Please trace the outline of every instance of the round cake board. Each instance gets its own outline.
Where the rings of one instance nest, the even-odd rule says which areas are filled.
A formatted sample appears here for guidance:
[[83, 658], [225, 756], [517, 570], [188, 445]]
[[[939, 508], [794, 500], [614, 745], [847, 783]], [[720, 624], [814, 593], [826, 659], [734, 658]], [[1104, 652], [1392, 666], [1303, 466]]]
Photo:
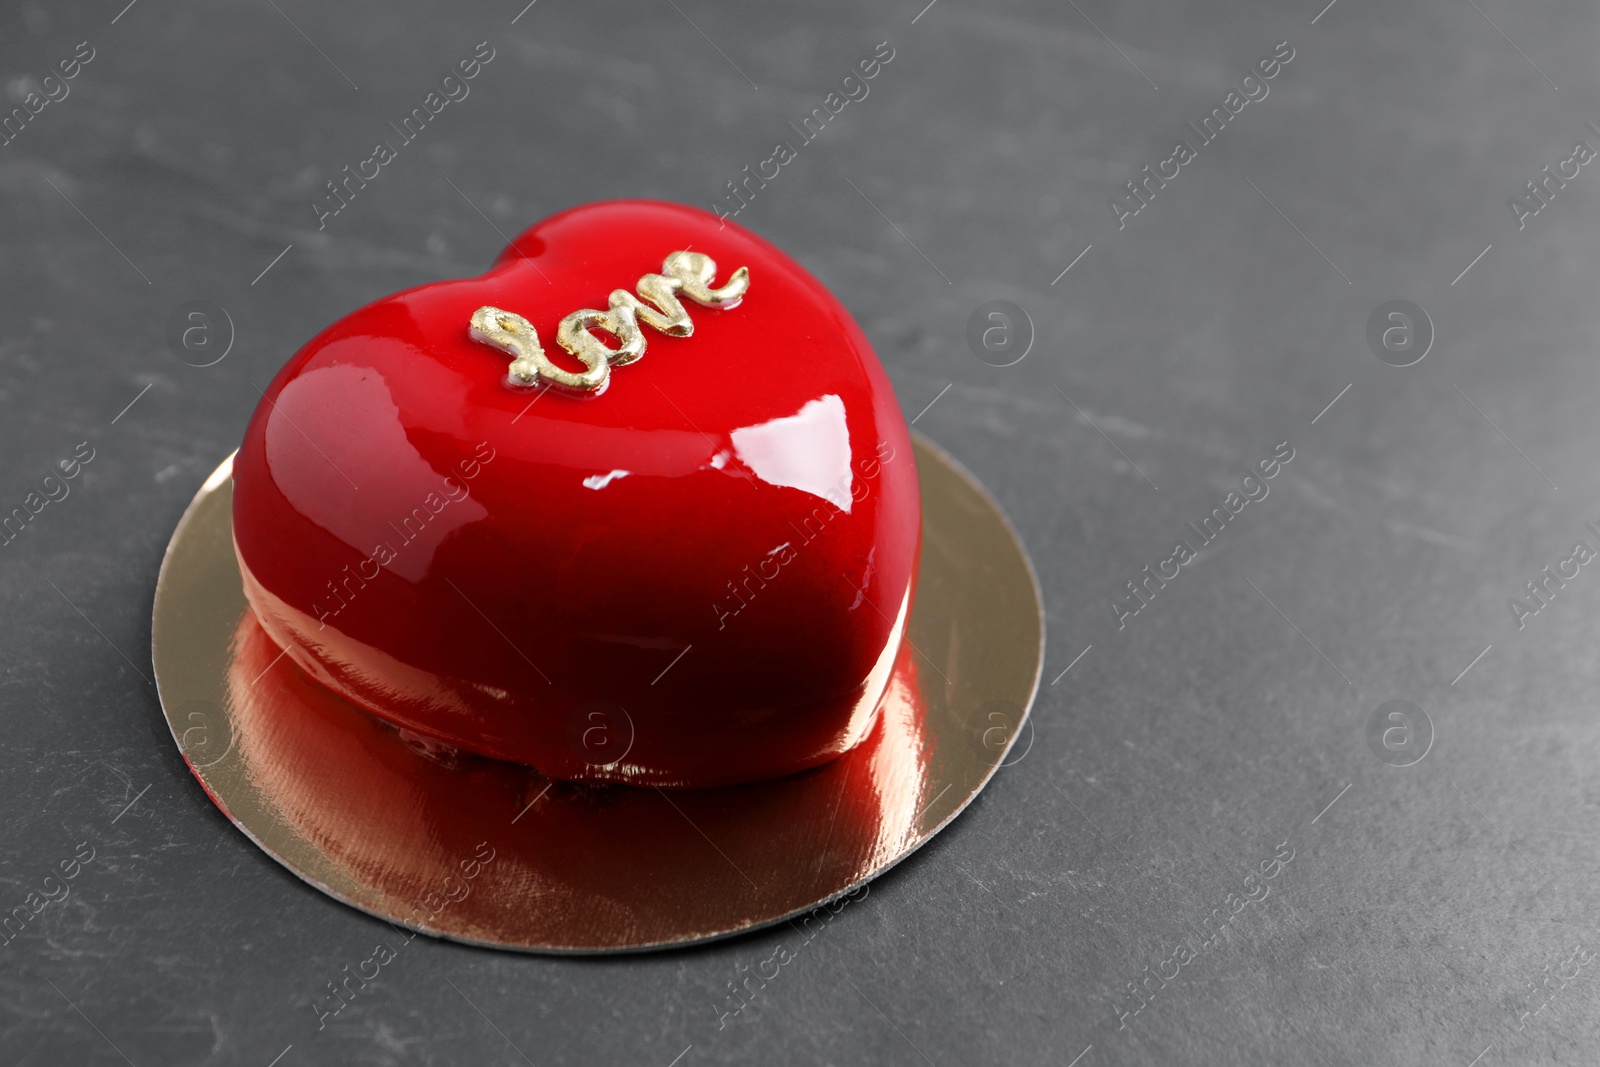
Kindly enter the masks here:
[[160, 700], [174, 738], [197, 780], [225, 815], [269, 855], [321, 892], [382, 919], [430, 935], [483, 946], [548, 953], [594, 953], [658, 949], [725, 937], [803, 915], [863, 886], [927, 842], [972, 802], [1023, 737], [1042, 668], [1044, 628], [1040, 590], [1026, 551], [998, 506], [969, 473], [923, 437], [914, 441], [924, 510], [919, 586], [888, 692], [867, 740], [828, 764], [782, 779], [703, 791], [555, 782], [522, 765], [424, 750], [397, 730], [311, 682], [263, 632], [246, 602], [231, 541], [232, 456], [208, 478], [176, 526], [155, 589], [152, 646]]

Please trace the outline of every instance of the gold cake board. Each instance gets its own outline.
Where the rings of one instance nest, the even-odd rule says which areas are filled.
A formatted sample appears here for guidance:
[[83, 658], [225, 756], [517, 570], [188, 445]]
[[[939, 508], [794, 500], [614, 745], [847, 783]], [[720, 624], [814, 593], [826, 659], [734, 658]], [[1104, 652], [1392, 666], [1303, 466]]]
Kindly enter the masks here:
[[156, 588], [152, 646], [161, 705], [182, 754], [204, 790], [233, 823], [268, 854], [320, 891], [380, 918], [427, 934], [478, 945], [550, 953], [590, 953], [655, 949], [725, 937], [804, 914], [883, 874], [949, 824], [991, 779], [1018, 738], [1038, 687], [1043, 651], [1042, 600], [1027, 553], [999, 508], [970, 474], [926, 439], [914, 441], [924, 510], [919, 586], [902, 649], [876, 725], [862, 744], [829, 764], [779, 780], [717, 789], [678, 791], [552, 782], [528, 767], [473, 757], [431, 758], [408, 746], [400, 732], [337, 698], [304, 676], [261, 630], [245, 601], [231, 537], [232, 456], [211, 475], [187, 509], [168, 547]]

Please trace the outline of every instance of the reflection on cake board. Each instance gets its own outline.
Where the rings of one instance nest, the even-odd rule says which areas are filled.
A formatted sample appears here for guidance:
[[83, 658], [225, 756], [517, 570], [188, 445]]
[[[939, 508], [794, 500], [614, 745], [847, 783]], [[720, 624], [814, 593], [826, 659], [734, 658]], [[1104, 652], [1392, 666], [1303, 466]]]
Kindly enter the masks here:
[[163, 711], [191, 771], [223, 812], [261, 848], [311, 885], [377, 917], [436, 937], [515, 950], [576, 953], [645, 950], [725, 937], [806, 913], [881, 874], [931, 838], [969, 804], [1002, 764], [1020, 734], [1038, 686], [1044, 639], [1041, 595], [1025, 550], [993, 499], [953, 460], [920, 436], [915, 442], [923, 505], [922, 570], [907, 633], [877, 722], [864, 742], [832, 763], [783, 779], [718, 789], [679, 791], [552, 782], [531, 768], [474, 757], [420, 754], [393, 728], [337, 698], [302, 674], [260, 628], [246, 604], [231, 539], [231, 456], [205, 482], [176, 528], [158, 579], [153, 620], [153, 658]]

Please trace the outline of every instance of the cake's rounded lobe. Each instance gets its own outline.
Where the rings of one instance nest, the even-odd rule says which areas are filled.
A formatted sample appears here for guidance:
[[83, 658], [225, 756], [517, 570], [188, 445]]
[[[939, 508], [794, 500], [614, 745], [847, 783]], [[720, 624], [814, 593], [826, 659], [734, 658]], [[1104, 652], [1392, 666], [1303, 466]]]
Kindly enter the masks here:
[[[827, 761], [864, 737], [889, 674], [912, 596], [920, 536], [920, 502], [909, 433], [882, 368], [850, 313], [806, 270], [761, 238], [694, 208], [633, 200], [575, 208], [532, 227], [481, 277], [410, 289], [346, 316], [305, 345], [269, 385], [235, 461], [234, 537], [249, 600], [268, 633], [318, 681], [389, 722], [473, 752], [529, 764], [554, 777], [694, 787], [773, 777]], [[629, 289], [683, 248], [712, 256], [718, 285], [740, 266], [750, 269], [750, 289], [738, 307], [716, 310], [685, 301], [694, 333], [674, 338], [647, 328], [644, 358], [613, 368], [604, 393], [582, 397], [509, 385], [506, 355], [469, 338], [472, 312], [488, 304], [528, 318], [553, 360], [567, 359], [554, 342], [557, 322], [578, 308], [604, 308], [611, 289]]]

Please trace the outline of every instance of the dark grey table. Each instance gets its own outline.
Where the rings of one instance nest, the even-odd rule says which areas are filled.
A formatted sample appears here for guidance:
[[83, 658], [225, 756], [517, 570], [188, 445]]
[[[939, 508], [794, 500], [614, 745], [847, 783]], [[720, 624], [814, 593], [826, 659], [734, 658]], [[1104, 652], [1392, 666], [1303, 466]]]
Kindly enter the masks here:
[[[1592, 1064], [1597, 1056], [1596, 723], [1600, 524], [1595, 202], [1600, 94], [1592, 56], [1600, 12], [1575, 0], [1290, 3], [830, 3], [769, 9], [703, 1], [317, 5], [301, 0], [23, 2], [0, 13], [0, 70], [14, 115], [0, 154], [0, 515], [25, 508], [3, 550], [4, 718], [0, 908], [22, 907], [0, 943], [0, 1060], [7, 1064], [941, 1064]], [[320, 1032], [311, 1004], [386, 928], [310, 890], [234, 832], [188, 776], [149, 684], [149, 608], [161, 552], [185, 503], [239, 437], [260, 386], [300, 343], [344, 312], [394, 289], [481, 270], [512, 232], [577, 201], [647, 195], [710, 206], [782, 140], [796, 151], [737, 218], [787, 248], [843, 297], [880, 350], [908, 417], [983, 478], [1019, 526], [1045, 586], [1050, 642], [1029, 748], [947, 832], [844, 911], [736, 1015], [728, 988], [797, 936], [788, 927], [695, 950], [591, 961], [516, 956], [421, 940]], [[328, 180], [355, 166], [482, 41], [493, 60], [322, 229], [312, 205]], [[968, 317], [988, 300], [1011, 300], [1031, 319], [1032, 349], [1011, 367], [1004, 346], [979, 360], [967, 341]], [[808, 142], [795, 129], [885, 40], [894, 57]], [[195, 299], [216, 303], [209, 348], [169, 343], [169, 317]], [[1244, 478], [1276, 451], [1294, 456], [1267, 481]], [[78, 450], [70, 482], [43, 481]], [[1013, 353], [1031, 328], [1011, 316]]]

